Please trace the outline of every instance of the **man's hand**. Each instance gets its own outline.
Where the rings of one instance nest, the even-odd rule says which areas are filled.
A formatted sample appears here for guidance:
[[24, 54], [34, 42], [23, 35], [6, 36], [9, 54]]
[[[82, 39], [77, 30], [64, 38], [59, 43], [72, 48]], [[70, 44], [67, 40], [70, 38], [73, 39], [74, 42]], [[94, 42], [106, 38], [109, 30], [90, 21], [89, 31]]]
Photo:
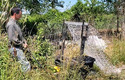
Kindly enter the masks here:
[[24, 49], [25, 48], [29, 47], [28, 46], [27, 43], [23, 44]]

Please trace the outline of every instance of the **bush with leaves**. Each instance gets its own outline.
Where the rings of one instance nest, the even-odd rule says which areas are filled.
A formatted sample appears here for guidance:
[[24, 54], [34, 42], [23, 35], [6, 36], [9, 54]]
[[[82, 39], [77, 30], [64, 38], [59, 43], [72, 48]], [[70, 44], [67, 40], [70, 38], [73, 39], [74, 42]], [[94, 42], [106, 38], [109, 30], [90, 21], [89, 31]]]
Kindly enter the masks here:
[[[47, 32], [45, 28], [46, 28], [46, 25], [44, 23], [40, 23], [39, 26], [36, 27], [43, 26], [43, 27], [38, 28], [38, 30], [37, 35], [30, 37], [28, 37], [28, 40], [31, 51], [32, 49], [31, 53], [32, 51], [32, 55], [30, 56], [27, 56], [29, 58], [30, 57], [31, 59], [31, 57], [33, 55], [36, 59], [37, 60], [41, 63], [40, 64], [46, 65], [45, 64], [46, 62], [48, 57], [52, 55], [54, 49], [53, 48], [53, 47], [48, 40], [44, 38], [44, 34]], [[38, 65], [37, 62], [32, 58], [32, 62], [30, 63], [34, 66], [37, 66]]]
[[109, 29], [116, 28], [116, 16], [112, 14], [104, 14], [106, 15], [98, 16], [95, 18], [95, 27], [98, 29]]
[[36, 35], [38, 30], [37, 27], [40, 22], [46, 22], [46, 21], [43, 17], [43, 15], [33, 14], [35, 15], [24, 15], [22, 19], [19, 21], [22, 28], [26, 35]]

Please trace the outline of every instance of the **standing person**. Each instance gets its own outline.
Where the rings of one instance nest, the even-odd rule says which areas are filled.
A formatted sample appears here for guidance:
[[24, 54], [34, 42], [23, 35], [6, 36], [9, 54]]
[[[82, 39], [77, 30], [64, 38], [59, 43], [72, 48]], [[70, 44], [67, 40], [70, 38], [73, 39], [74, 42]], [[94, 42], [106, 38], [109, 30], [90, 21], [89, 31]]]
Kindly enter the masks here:
[[11, 11], [11, 16], [7, 24], [6, 25], [6, 29], [8, 34], [9, 42], [9, 50], [13, 57], [17, 57], [18, 60], [21, 65], [21, 70], [24, 72], [26, 72], [30, 70], [30, 65], [29, 60], [28, 62], [23, 51], [22, 47], [25, 48], [27, 48], [27, 43], [23, 36], [20, 28], [18, 24], [17, 25], [17, 20], [19, 20], [21, 18], [22, 14], [22, 12], [20, 8], [12, 8]]

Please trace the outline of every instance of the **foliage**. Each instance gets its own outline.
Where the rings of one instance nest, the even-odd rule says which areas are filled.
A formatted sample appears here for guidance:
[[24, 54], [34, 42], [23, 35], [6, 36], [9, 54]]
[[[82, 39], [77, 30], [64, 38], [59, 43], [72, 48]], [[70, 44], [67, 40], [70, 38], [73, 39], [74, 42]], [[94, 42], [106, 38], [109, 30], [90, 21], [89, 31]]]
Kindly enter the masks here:
[[[14, 80], [12, 79], [21, 80], [25, 80], [23, 79], [30, 80], [35, 80], [33, 79], [40, 80], [72, 80], [70, 79], [76, 80], [80, 80], [82, 76], [78, 73], [78, 69], [69, 69], [69, 67], [61, 66], [60, 69], [61, 69], [59, 73], [55, 73], [54, 69], [55, 51], [55, 50], [52, 44], [50, 43], [49, 38], [50, 35], [57, 34], [62, 31], [63, 20], [70, 21], [82, 21], [83, 19], [87, 22], [94, 24], [95, 27], [99, 29], [111, 28], [115, 28], [116, 22], [116, 14], [112, 14], [106, 7], [106, 4], [97, 0], [85, 0], [85, 4], [84, 2], [83, 4], [81, 0], [76, 1], [78, 2], [68, 10], [61, 12], [55, 9], [51, 9], [50, 7], [52, 3], [51, 2], [52, 0], [41, 0], [11, 0], [13, 1], [8, 0], [1, 0], [0, 3], [0, 12], [2, 11], [6, 11], [9, 13], [10, 8], [13, 6], [17, 5], [29, 11], [32, 15], [27, 14], [23, 15], [23, 18], [19, 21], [22, 29], [28, 41], [29, 47], [32, 53], [32, 55], [45, 67], [42, 69], [37, 68], [38, 65], [34, 59], [32, 57], [31, 63], [33, 67], [37, 67], [36, 69], [33, 68], [29, 73], [25, 73], [25, 74], [20, 71], [20, 64], [12, 58], [8, 51], [7, 44], [8, 40], [5, 34], [3, 35], [0, 34], [0, 80]], [[114, 43], [111, 60], [112, 60], [113, 64], [116, 64], [125, 63], [124, 46], [125, 46], [124, 41], [114, 40]], [[92, 76], [91, 74], [86, 78], [89, 79], [100, 79], [98, 80], [105, 79], [114, 79], [118, 80], [122, 79], [116, 76], [115, 77], [115, 78], [111, 76], [104, 76], [104, 74], [100, 71], [96, 65], [94, 65], [94, 70], [98, 73], [94, 73]], [[4, 23], [5, 17], [5, 16], [0, 16], [0, 21]], [[1, 3], [3, 2], [5, 4], [5, 6]], [[55, 7], [58, 4], [54, 4]], [[29, 58], [31, 57], [26, 54]], [[1, 22], [0, 24], [1, 27]]]
[[2, 80], [6, 80], [4, 79], [8, 80], [12, 79], [11, 80], [15, 78], [16, 79], [24, 79], [23, 75], [20, 69], [19, 63], [15, 61], [17, 60], [13, 59], [12, 58], [8, 50], [8, 45], [7, 47], [8, 41], [7, 36], [3, 35], [0, 34], [0, 38], [1, 36], [0, 41], [0, 79]]
[[41, 65], [42, 63], [42, 67], [43, 66], [47, 65], [45, 64], [48, 58], [48, 57], [52, 56], [53, 50], [54, 50], [51, 44], [46, 40], [42, 40], [42, 38], [40, 41], [39, 37], [35, 36], [37, 37], [34, 36], [34, 38], [30, 37], [28, 38], [29, 46], [31, 50], [32, 55], [27, 54], [29, 53], [26, 54], [28, 59], [29, 59], [31, 64], [34, 68], [35, 65], [36, 67], [39, 66], [37, 62], [34, 60], [32, 56], [33, 56], [37, 59], [36, 60], [40, 62]]
[[[48, 10], [51, 5], [50, 4], [51, 2], [52, 6], [54, 6], [63, 7], [63, 5], [64, 1], [59, 1], [55, 0], [57, 1], [53, 0], [54, 1], [48, 0], [11, 0], [13, 1], [8, 0], [4, 1], [6, 0], [2, 0], [1, 2], [0, 0], [0, 6], [3, 6], [1, 5], [7, 2], [10, 4], [7, 6], [12, 7], [13, 3], [15, 5], [13, 6], [19, 7], [27, 11], [31, 14], [35, 14], [33, 13], [37, 14], [35, 13], [39, 14], [43, 13], [47, 10]], [[1, 10], [3, 8], [0, 8], [0, 12]], [[54, 8], [56, 7], [52, 7]]]
[[[33, 79], [34, 80], [34, 79], [37, 79], [37, 80], [70, 80], [70, 79], [73, 79], [76, 80], [77, 79], [77, 80], [81, 80], [82, 79], [80, 75], [80, 73], [78, 73], [78, 70], [77, 70], [78, 68], [75, 69], [73, 70], [72, 69], [69, 69], [69, 67], [64, 67], [64, 66], [60, 67], [61, 71], [57, 73], [55, 73], [53, 72], [54, 69], [53, 68], [54, 68], [54, 63], [53, 62], [54, 62], [54, 59], [52, 55], [51, 57], [47, 59], [47, 62], [46, 62], [46, 67], [44, 67], [43, 69], [39, 69], [38, 67], [37, 69], [32, 69], [30, 72], [27, 73], [23, 73], [20, 71], [20, 64], [17, 61], [13, 60], [13, 58], [11, 57], [11, 55], [9, 55], [8, 49], [7, 49], [7, 37], [4, 35], [2, 36], [2, 35], [0, 35], [1, 39], [0, 40], [2, 41], [0, 42], [0, 78], [1, 80], [13, 80], [13, 79], [16, 79], [16, 80], [23, 80], [23, 79], [26, 79], [26, 80], [29, 79], [29, 80], [32, 80]], [[113, 79], [113, 80], [115, 79], [115, 80], [121, 80], [121, 79], [125, 79], [121, 77], [121, 78], [119, 76], [111, 75], [110, 76], [105, 76], [103, 73], [100, 72], [96, 65], [94, 66], [94, 70], [96, 70], [99, 71], [99, 73], [98, 72], [97, 73], [96, 72], [92, 74], [89, 74], [89, 76], [87, 76], [87, 79], [89, 80], [89, 79], [107, 79], [108, 80], [108, 79]], [[31, 40], [31, 43], [32, 43], [31, 45], [32, 45], [33, 48], [30, 49], [34, 50], [35, 46], [38, 46], [34, 41], [36, 41], [36, 39], [28, 39]], [[32, 43], [32, 40], [35, 40], [33, 41], [34, 43]], [[116, 58], [120, 58], [121, 56], [118, 57]], [[43, 62], [40, 60], [40, 62]], [[33, 65], [36, 66], [36, 64]], [[36, 55], [35, 57], [37, 57]], [[37, 49], [38, 47], [36, 48]], [[78, 67], [78, 66], [77, 67]]]
[[120, 40], [114, 39], [113, 42], [113, 48], [111, 60], [112, 60], [113, 64], [117, 64], [117, 65], [121, 63], [124, 63], [125, 65], [125, 56], [124, 51], [125, 45], [124, 41], [125, 42], [124, 40]]
[[39, 33], [40, 30], [38, 29], [43, 28], [44, 29], [44, 33], [46, 33], [46, 35], [53, 33], [55, 30], [59, 29], [59, 31], [62, 27], [63, 20], [70, 20], [70, 13], [71, 12], [67, 11], [63, 13], [62, 13], [55, 9], [53, 9], [49, 10], [46, 14], [42, 15], [35, 14], [33, 15], [24, 15], [22, 19], [19, 21], [21, 26], [22, 26], [22, 28], [26, 35], [33, 35]]
[[48, 0], [50, 3], [50, 5], [54, 10], [56, 6], [63, 7], [63, 5], [64, 1], [52, 0]]
[[116, 28], [115, 24], [116, 25], [115, 21], [116, 23], [116, 16], [113, 15], [115, 14], [104, 14], [106, 15], [98, 16], [95, 18], [95, 28], [98, 29], [109, 29]]
[[10, 14], [9, 15], [10, 9], [10, 8], [14, 6], [16, 4], [9, 4], [9, 0], [5, 1], [6, 0], [1, 0], [0, 3], [0, 22], [1, 26], [0, 24], [0, 29], [3, 29], [4, 31], [6, 22], [7, 21]]
[[71, 7], [71, 12], [75, 15], [72, 16], [72, 20], [80, 22], [78, 21], [82, 21], [80, 19], [81, 15], [81, 12], [83, 12], [83, 2], [82, 4], [81, 0], [78, 0], [76, 4], [75, 5]]
[[[46, 70], [39, 69], [35, 70], [31, 70], [30, 72], [25, 73], [21, 72], [21, 70], [20, 66], [21, 66], [18, 61], [15, 60], [15, 57], [14, 59], [10, 53], [9, 54], [7, 43], [8, 45], [8, 40], [6, 35], [1, 35], [0, 33], [0, 38], [1, 36], [0, 41], [0, 80], [12, 80], [14, 79], [19, 80], [30, 79], [45, 80], [49, 80], [53, 79], [54, 74], [52, 77], [52, 75], [50, 75], [54, 73], [50, 71], [51, 72], [46, 72], [47, 70], [51, 70], [47, 68], [46, 69]], [[45, 50], [43, 49], [46, 49], [47, 52], [47, 46], [50, 46], [46, 44], [49, 44], [44, 42], [43, 44], [44, 44], [42, 47], [43, 53]], [[34, 56], [38, 59], [36, 60], [40, 60], [40, 62], [43, 63], [42, 61], [46, 61], [44, 60], [41, 61], [42, 60], [38, 58], [42, 58], [43, 54], [42, 56]], [[37, 64], [34, 64], [36, 63], [35, 60], [33, 65], [33, 66], [37, 66]], [[39, 45], [36, 44], [32, 46], [34, 46], [34, 47]], [[48, 57], [50, 55], [49, 53]], [[35, 41], [37, 41], [36, 39]], [[35, 55], [34, 53], [33, 55]]]
[[85, 1], [84, 5], [81, 0], [78, 0], [76, 4], [75, 5], [71, 7], [71, 11], [73, 14], [73, 16], [71, 16], [71, 19], [77, 21], [81, 21], [86, 20], [84, 21], [94, 24], [95, 22], [94, 23], [95, 18], [99, 15], [101, 15], [105, 13], [105, 5], [101, 2], [97, 1], [99, 0], [94, 0], [88, 1], [90, 0], [85, 0]]
[[38, 15], [34, 14], [34, 15], [29, 16], [31, 15], [26, 16], [28, 15], [26, 15], [19, 21], [22, 28], [26, 35], [32, 35], [37, 33], [37, 27], [40, 22], [46, 22], [42, 15]]

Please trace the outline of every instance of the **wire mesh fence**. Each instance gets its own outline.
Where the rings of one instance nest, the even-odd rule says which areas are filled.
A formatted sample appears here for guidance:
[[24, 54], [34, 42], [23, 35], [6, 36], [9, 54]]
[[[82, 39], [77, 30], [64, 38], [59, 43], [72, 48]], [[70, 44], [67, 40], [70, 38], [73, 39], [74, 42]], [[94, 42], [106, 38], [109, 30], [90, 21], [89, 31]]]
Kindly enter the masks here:
[[[65, 56], [65, 59], [70, 58], [72, 59], [78, 56], [82, 56], [84, 54], [92, 57], [96, 59], [96, 64], [100, 69], [106, 73], [120, 73], [121, 71], [121, 70], [112, 65], [108, 58], [107, 59], [107, 55], [104, 52], [104, 50], [106, 47], [107, 46], [104, 40], [100, 38], [100, 35], [97, 29], [87, 23], [79, 22], [73, 22], [65, 21], [63, 24], [61, 29], [57, 31], [59, 31], [59, 32], [49, 35], [48, 39], [50, 39], [50, 41], [55, 47], [57, 51], [57, 54], [59, 54], [64, 57], [62, 57], [63, 60]], [[81, 60], [83, 59], [81, 58], [80, 58]], [[85, 53], [84, 51], [85, 49]], [[60, 59], [60, 56], [59, 57]]]

